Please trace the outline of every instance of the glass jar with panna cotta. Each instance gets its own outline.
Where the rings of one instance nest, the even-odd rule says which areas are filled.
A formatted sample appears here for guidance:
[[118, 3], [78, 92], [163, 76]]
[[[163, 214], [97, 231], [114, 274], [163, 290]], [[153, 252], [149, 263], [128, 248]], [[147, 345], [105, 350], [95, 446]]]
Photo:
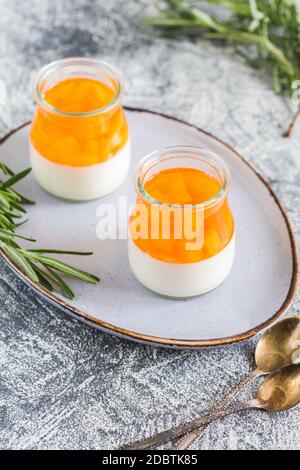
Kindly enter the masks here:
[[39, 184], [48, 192], [56, 196], [73, 200], [89, 200], [103, 196], [115, 190], [127, 176], [130, 160], [130, 140], [127, 120], [122, 106], [123, 88], [118, 74], [112, 66], [97, 60], [84, 58], [72, 58], [56, 61], [46, 66], [39, 73], [35, 89], [36, 109], [30, 132], [30, 153], [33, 173]]
[[129, 223], [128, 256], [131, 268], [135, 276], [144, 286], [161, 295], [174, 298], [186, 298], [204, 294], [218, 287], [227, 278], [233, 265], [235, 250], [235, 225], [233, 215], [228, 202], [228, 195], [230, 188], [230, 173], [224, 161], [213, 153], [205, 149], [190, 147], [171, 147], [156, 151], [143, 159], [136, 169], [134, 180], [137, 195], [135, 204], [130, 214]]

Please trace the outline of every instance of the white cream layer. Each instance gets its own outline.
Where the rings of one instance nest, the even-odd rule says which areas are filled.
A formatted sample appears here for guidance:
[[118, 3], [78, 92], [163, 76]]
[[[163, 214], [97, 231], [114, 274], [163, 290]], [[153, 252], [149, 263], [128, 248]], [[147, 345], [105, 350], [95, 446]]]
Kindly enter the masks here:
[[113, 156], [104, 162], [84, 167], [76, 167], [58, 164], [51, 161], [42, 156], [30, 142], [30, 150], [31, 164], [34, 176], [40, 185], [48, 192], [56, 196], [73, 200], [91, 200], [108, 194], [115, 190], [123, 181], [127, 175], [130, 163], [130, 138], [123, 148]]
[[157, 293], [166, 296], [176, 298], [186, 298], [204, 294], [216, 288], [226, 279], [230, 272], [233, 264], [235, 251], [235, 235], [234, 235], [229, 243], [221, 252], [214, 256], [205, 260], [193, 263], [179, 264], [161, 261], [152, 257], [140, 250], [132, 240], [128, 239], [128, 252], [130, 265], [133, 272], [136, 277], [144, 286]]

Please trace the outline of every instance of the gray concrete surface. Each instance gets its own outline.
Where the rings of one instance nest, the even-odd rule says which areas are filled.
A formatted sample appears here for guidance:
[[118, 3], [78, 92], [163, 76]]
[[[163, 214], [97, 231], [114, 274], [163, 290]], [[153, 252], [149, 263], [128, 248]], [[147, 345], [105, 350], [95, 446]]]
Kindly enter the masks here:
[[[193, 417], [210, 407], [253, 367], [252, 352], [257, 339], [233, 346], [199, 352], [156, 350], [107, 336], [66, 316], [36, 296], [0, 262], [0, 449], [105, 449], [116, 448], [126, 441], [142, 437]], [[280, 135], [291, 117], [291, 104], [273, 93], [268, 77], [264, 73], [251, 70], [229, 48], [225, 50], [200, 40], [199, 45], [179, 40], [171, 41], [142, 25], [141, 16], [153, 11], [154, 1], [92, 0], [30, 0], [26, 2], [15, 0], [0, 0], [0, 131], [2, 135], [31, 117], [33, 109], [32, 82], [37, 70], [43, 65], [58, 58], [77, 55], [100, 56], [118, 66], [126, 78], [126, 104], [164, 112], [194, 123], [232, 143], [249, 158], [272, 184], [287, 208], [296, 231], [300, 233], [300, 136], [285, 141]], [[210, 426], [193, 446], [200, 449], [300, 449], [299, 409], [282, 415], [248, 412], [225, 419]], [[289, 313], [299, 314], [300, 304], [298, 299]], [[255, 387], [247, 392], [253, 394]]]

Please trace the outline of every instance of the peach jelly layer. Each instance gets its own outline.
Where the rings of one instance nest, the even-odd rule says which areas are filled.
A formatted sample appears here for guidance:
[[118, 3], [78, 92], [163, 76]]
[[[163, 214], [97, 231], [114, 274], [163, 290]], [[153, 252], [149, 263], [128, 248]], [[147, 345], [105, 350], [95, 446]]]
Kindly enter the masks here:
[[[233, 216], [226, 199], [220, 197], [219, 201], [205, 208], [203, 213], [204, 231], [204, 243], [197, 249], [188, 249], [187, 244], [193, 240], [184, 237], [184, 226], [182, 231], [183, 235], [181, 239], [174, 235], [175, 230], [174, 214], [171, 210], [170, 223], [170, 237], [166, 240], [162, 232], [163, 223], [159, 223], [159, 233], [156, 240], [152, 237], [132, 236], [131, 228], [134, 224], [135, 218], [139, 216], [138, 212], [131, 217], [129, 230], [132, 240], [141, 251], [158, 260], [177, 264], [194, 263], [208, 259], [220, 253], [232, 239], [235, 231]], [[160, 171], [149, 179], [144, 185], [144, 191], [155, 200], [166, 204], [179, 206], [200, 204], [208, 201], [217, 196], [221, 189], [221, 184], [211, 175], [203, 171], [192, 168], [175, 168]], [[138, 196], [136, 203], [146, 205], [147, 211], [143, 213], [147, 215], [148, 233], [151, 234], [151, 218], [150, 214], [152, 205], [144, 197]], [[160, 207], [160, 218], [164, 209]], [[192, 216], [196, 218], [196, 209]], [[185, 220], [182, 216], [183, 225]]]
[[[108, 106], [114, 99], [116, 91], [104, 83], [91, 78], [70, 78], [58, 82], [44, 93], [43, 100], [53, 107], [52, 111], [38, 103], [32, 125], [30, 137], [32, 146], [42, 156], [55, 164], [66, 165], [73, 167], [84, 167], [104, 162], [118, 153], [126, 144], [128, 140], [128, 127], [125, 115], [121, 105]], [[96, 112], [102, 108], [101, 112]]]

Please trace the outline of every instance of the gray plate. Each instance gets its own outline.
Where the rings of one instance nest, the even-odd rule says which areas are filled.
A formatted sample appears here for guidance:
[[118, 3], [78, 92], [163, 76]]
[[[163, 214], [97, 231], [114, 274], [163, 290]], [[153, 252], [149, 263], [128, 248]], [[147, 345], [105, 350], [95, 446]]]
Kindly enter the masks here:
[[[40, 246], [94, 251], [93, 257], [63, 257], [67, 261], [100, 276], [101, 284], [93, 286], [77, 281], [72, 282], [77, 297], [72, 303], [57, 295], [52, 295], [29, 280], [1, 253], [13, 270], [44, 297], [69, 313], [105, 331], [142, 342], [173, 347], [201, 347], [227, 344], [249, 338], [275, 321], [288, 309], [296, 293], [298, 271], [296, 243], [287, 216], [272, 190], [259, 174], [233, 149], [213, 136], [188, 124], [169, 117], [142, 110], [126, 109], [132, 136], [133, 154], [131, 172], [124, 184], [113, 194], [100, 200], [104, 202], [117, 204], [119, 195], [129, 195], [130, 203], [134, 201], [132, 174], [134, 167], [141, 158], [158, 147], [174, 145], [188, 145], [205, 147], [221, 155], [230, 167], [234, 179], [230, 199], [236, 221], [237, 233], [237, 248], [236, 259], [231, 276], [222, 286], [207, 295], [189, 300], [172, 300], [163, 298], [147, 290], [138, 283], [132, 274], [128, 265], [126, 240], [98, 240], [96, 236], [96, 226], [99, 220], [96, 214], [100, 201], [81, 203], [71, 203], [54, 198], [43, 191], [30, 176], [20, 184], [20, 190], [37, 201], [36, 206], [30, 208], [30, 221], [22, 228], [23, 233], [38, 239]], [[25, 125], [4, 138], [0, 150], [0, 160], [6, 162], [17, 171], [28, 166], [28, 138], [29, 126]]]

